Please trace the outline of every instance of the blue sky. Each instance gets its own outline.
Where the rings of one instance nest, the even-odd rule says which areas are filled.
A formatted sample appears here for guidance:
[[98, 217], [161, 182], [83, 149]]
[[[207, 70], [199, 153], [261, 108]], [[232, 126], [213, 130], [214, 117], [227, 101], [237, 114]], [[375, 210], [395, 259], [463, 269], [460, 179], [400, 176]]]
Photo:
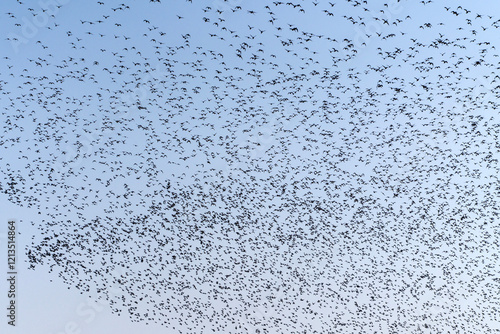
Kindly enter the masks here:
[[[0, 4], [1, 57], [0, 66], [0, 104], [3, 127], [0, 160], [2, 216], [18, 220], [19, 282], [19, 326], [14, 329], [1, 322], [7, 333], [61, 333], [158, 332], [200, 333], [210, 330], [231, 333], [253, 333], [267, 329], [270, 333], [313, 332], [444, 332], [462, 326], [470, 333], [498, 330], [498, 318], [494, 312], [497, 282], [497, 150], [498, 23], [493, 4], [474, 2], [366, 2], [362, 1], [318, 2], [211, 1], [201, 4], [184, 1], [118, 1], [84, 2], [56, 0], [50, 2], [6, 1]], [[28, 249], [45, 263], [29, 270]], [[91, 302], [108, 295], [108, 301], [96, 305]], [[12, 180], [18, 183], [5, 193]], [[0, 290], [7, 291], [2, 278]]]

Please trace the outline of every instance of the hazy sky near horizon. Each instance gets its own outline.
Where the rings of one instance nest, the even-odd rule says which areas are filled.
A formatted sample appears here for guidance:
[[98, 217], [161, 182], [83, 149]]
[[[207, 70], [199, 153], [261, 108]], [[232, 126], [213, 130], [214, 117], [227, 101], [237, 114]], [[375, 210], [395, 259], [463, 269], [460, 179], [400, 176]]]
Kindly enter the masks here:
[[498, 52], [499, 4], [470, 1], [373, 2], [344, 0], [335, 2], [195, 1], [8, 1], [0, 3], [0, 103], [2, 128], [0, 142], [0, 250], [0, 304], [6, 305], [7, 219], [17, 220], [18, 281], [17, 326], [13, 329], [2, 314], [1, 333], [139, 333], [203, 333], [209, 331], [229, 333], [356, 332], [380, 333], [493, 332], [498, 329], [498, 189]]

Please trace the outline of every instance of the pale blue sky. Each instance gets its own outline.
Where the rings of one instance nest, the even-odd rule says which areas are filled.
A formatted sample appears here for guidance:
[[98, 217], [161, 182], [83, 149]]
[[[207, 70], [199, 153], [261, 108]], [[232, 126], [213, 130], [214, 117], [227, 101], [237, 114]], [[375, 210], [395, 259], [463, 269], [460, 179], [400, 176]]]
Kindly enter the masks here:
[[[168, 279], [176, 264], [198, 268], [225, 267], [211, 274], [185, 269], [174, 284], [193, 283], [182, 294], [169, 287], [152, 300], [182, 306], [182, 298], [205, 303], [212, 312], [227, 310], [243, 328], [226, 328], [218, 332], [241, 333], [267, 328], [271, 333], [292, 332], [294, 318], [309, 331], [325, 332], [325, 327], [340, 320], [347, 327], [329, 330], [347, 333], [363, 328], [368, 332], [390, 333], [387, 322], [409, 323], [396, 332], [423, 333], [426, 315], [433, 331], [449, 329], [451, 319], [466, 326], [468, 332], [498, 329], [498, 315], [488, 314], [499, 302], [486, 296], [499, 286], [489, 273], [498, 273], [497, 193], [493, 193], [497, 172], [498, 115], [495, 111], [498, 62], [497, 4], [473, 1], [413, 2], [388, 3], [345, 1], [335, 3], [298, 1], [299, 7], [262, 1], [205, 2], [201, 5], [184, 1], [130, 1], [60, 1], [53, 17], [35, 16], [44, 2], [11, 0], [0, 3], [0, 100], [2, 132], [0, 151], [0, 183], [9, 182], [9, 169], [26, 178], [22, 195], [39, 199], [40, 208], [16, 205], [4, 194], [0, 194], [0, 216], [18, 220], [19, 282], [18, 327], [13, 329], [1, 320], [2, 333], [69, 333], [75, 325], [83, 333], [200, 333], [213, 325], [184, 310], [155, 316], [155, 320], [185, 323], [171, 326], [131, 321], [125, 308], [119, 317], [107, 305], [95, 307], [95, 318], [88, 302], [100, 295], [93, 290], [89, 296], [66, 284], [57, 274], [72, 275], [56, 265], [50, 273], [48, 264], [29, 271], [24, 250], [53, 232], [68, 238], [84, 232], [90, 220], [101, 217], [103, 226], [92, 231], [92, 239], [111, 230], [120, 217], [128, 227], [133, 216], [149, 214], [148, 227], [154, 227], [174, 245], [150, 251], [151, 235], [133, 232], [115, 246], [115, 258], [96, 248], [95, 266], [88, 255], [71, 257], [98, 271], [100, 260], [116, 265], [126, 248], [147, 260], [129, 267], [123, 290], [143, 283], [140, 273], [155, 280]], [[151, 204], [166, 207], [171, 193], [194, 190], [189, 199], [175, 200], [185, 216], [176, 216], [173, 210], [152, 214]], [[225, 276], [230, 289], [222, 294], [233, 302], [211, 301], [211, 290]], [[201, 225], [217, 247], [211, 248], [192, 235]], [[246, 263], [239, 246], [255, 260], [256, 275], [244, 272]], [[192, 252], [196, 254], [163, 266], [158, 259]], [[470, 226], [452, 225], [469, 209]], [[177, 222], [167, 231], [158, 227], [163, 217]], [[358, 303], [375, 312], [368, 317], [356, 314]], [[7, 302], [3, 269], [0, 290], [2, 306]], [[241, 190], [242, 195], [229, 208], [226, 199]], [[251, 308], [238, 300], [237, 293], [247, 293]], [[156, 289], [153, 284], [149, 289], [137, 289], [139, 297]], [[140, 303], [141, 311], [150, 313], [156, 308]], [[87, 280], [90, 276], [80, 272], [72, 280]], [[368, 200], [367, 207], [352, 199], [358, 196]], [[464, 243], [478, 247], [463, 253]], [[0, 255], [0, 268], [5, 268], [6, 256]], [[286, 235], [296, 242], [277, 242]], [[110, 281], [100, 281], [111, 292]], [[117, 218], [106, 225], [105, 216]], [[53, 221], [58, 223], [50, 230], [46, 224]], [[35, 163], [42, 167], [29, 174]], [[2, 222], [0, 238], [7, 232]], [[117, 279], [113, 273], [100, 278]], [[332, 104], [322, 109], [322, 100]], [[238, 231], [240, 221], [248, 223]], [[272, 318], [282, 322], [274, 327]], [[135, 299], [126, 292], [128, 302]]]

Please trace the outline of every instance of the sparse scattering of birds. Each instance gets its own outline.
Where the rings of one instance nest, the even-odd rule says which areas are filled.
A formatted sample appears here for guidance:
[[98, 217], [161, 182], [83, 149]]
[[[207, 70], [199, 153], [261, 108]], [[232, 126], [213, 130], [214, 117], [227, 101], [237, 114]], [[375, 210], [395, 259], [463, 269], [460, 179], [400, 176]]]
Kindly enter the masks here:
[[169, 333], [492, 333], [498, 330], [499, 254], [499, 103], [500, 73], [496, 46], [500, 19], [473, 2], [423, 0], [414, 3], [399, 1], [226, 1], [192, 2], [101, 0], [82, 3], [59, 1], [55, 8], [18, 1], [6, 6], [0, 24], [4, 33], [0, 63], [1, 152], [0, 157], [0, 191], [10, 202], [37, 210], [44, 219], [33, 222], [38, 231], [26, 251], [30, 269], [47, 270], [83, 294], [105, 298], [115, 314], [126, 314], [133, 321], [164, 324]]

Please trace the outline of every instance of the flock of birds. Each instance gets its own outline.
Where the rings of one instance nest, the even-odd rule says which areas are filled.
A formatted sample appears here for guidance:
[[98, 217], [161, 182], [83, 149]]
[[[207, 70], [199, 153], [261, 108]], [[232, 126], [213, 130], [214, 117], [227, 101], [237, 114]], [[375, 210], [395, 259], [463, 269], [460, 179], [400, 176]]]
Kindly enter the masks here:
[[[38, 230], [26, 251], [30, 269], [46, 268], [86, 295], [107, 299], [114, 312], [127, 314], [134, 321], [157, 322], [178, 333], [489, 333], [498, 330], [499, 253], [498, 192], [499, 121], [497, 97], [500, 79], [496, 42], [500, 20], [456, 1], [387, 2], [346, 0], [333, 2], [216, 0], [207, 2], [127, 1], [67, 2], [46, 9], [20, 0], [8, 4], [0, 24], [6, 34], [0, 66], [1, 137], [0, 190], [11, 202], [38, 210], [41, 219], [32, 223]], [[27, 35], [27, 25], [45, 14], [46, 20]]]

